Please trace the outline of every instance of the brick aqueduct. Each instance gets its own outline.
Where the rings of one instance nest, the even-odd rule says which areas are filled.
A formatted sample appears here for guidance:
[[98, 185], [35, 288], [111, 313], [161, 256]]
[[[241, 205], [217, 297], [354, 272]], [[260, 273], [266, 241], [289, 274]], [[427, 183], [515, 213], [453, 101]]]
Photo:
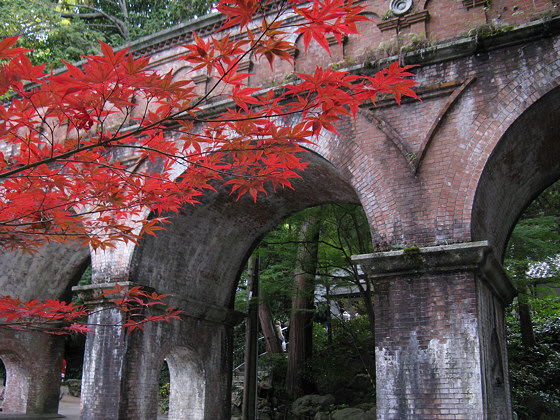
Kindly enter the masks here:
[[[224, 191], [206, 195], [200, 205], [183, 209], [173, 219], [173, 228], [143, 242], [104, 253], [51, 245], [32, 258], [16, 253], [0, 255], [0, 292], [29, 299], [36, 297], [65, 298], [91, 260], [93, 274], [92, 294], [117, 281], [149, 286], [175, 296], [173, 303], [188, 314], [184, 322], [148, 327], [144, 334], [125, 335], [118, 327], [96, 327], [96, 334], [87, 337], [82, 389], [82, 419], [156, 419], [158, 375], [165, 358], [171, 373], [171, 419], [229, 419], [232, 361], [232, 304], [239, 272], [259, 238], [288, 215], [313, 205], [336, 202], [360, 203], [366, 211], [377, 250], [396, 245], [419, 248], [418, 252], [390, 251], [355, 257], [377, 279], [375, 303], [377, 315], [376, 346], [378, 419], [512, 419], [504, 323], [504, 307], [516, 294], [501, 265], [508, 236], [520, 214], [532, 199], [560, 177], [560, 25], [554, 0], [414, 0], [410, 9], [400, 16], [389, 15], [389, 0], [364, 0], [373, 23], [361, 24], [362, 36], [351, 36], [328, 57], [313, 49], [296, 56], [295, 71], [335, 62], [358, 72], [373, 72], [375, 55], [396, 46], [403, 61], [417, 64], [420, 102], [410, 101], [399, 107], [389, 101], [361, 110], [357, 120], [344, 123], [338, 136], [322, 136], [308, 159], [314, 163], [292, 190], [281, 191], [253, 204], [249, 198], [237, 202]], [[9, 372], [3, 411], [18, 413], [56, 413], [63, 347], [60, 338], [42, 334], [1, 331], [0, 356]], [[135, 53], [152, 55], [154, 68], [176, 71], [178, 79], [187, 72], [172, 60], [193, 29], [210, 35], [220, 25], [220, 15], [212, 15], [145, 38], [131, 45]], [[267, 63], [246, 62], [254, 86], [268, 86], [282, 82], [295, 69], [286, 63], [272, 74]], [[92, 321], [109, 325], [119, 320], [119, 313], [104, 312]], [[202, 93], [210, 81], [204, 73], [193, 78]], [[398, 48], [413, 41], [416, 48]], [[395, 2], [406, 9], [408, 1]]]

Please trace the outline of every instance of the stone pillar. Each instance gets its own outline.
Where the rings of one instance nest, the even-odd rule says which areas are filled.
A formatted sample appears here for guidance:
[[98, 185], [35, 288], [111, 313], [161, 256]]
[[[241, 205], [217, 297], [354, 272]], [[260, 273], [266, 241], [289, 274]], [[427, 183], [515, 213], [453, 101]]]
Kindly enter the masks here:
[[362, 266], [375, 281], [377, 418], [382, 420], [425, 419], [513, 419], [508, 375], [505, 331], [504, 308], [514, 298], [515, 290], [486, 242], [470, 243], [411, 249], [356, 256], [353, 261]]
[[0, 356], [6, 368], [7, 378], [2, 409], [3, 413], [19, 413], [18, 418], [25, 418], [24, 414], [56, 414], [58, 410], [59, 396], [64, 346], [64, 338], [38, 331], [17, 331], [5, 329], [0, 332]]
[[[119, 411], [123, 374], [123, 368], [127, 346], [127, 332], [120, 327], [124, 321], [123, 314], [119, 309], [111, 308], [113, 304], [109, 299], [96, 299], [103, 291], [115, 287], [116, 283], [104, 283], [72, 288], [85, 302], [96, 307], [88, 319], [94, 333], [88, 333], [86, 341], [81, 390], [81, 419], [86, 420], [94, 419], [113, 420], [119, 419]], [[130, 283], [118, 283], [123, 286], [130, 286]]]

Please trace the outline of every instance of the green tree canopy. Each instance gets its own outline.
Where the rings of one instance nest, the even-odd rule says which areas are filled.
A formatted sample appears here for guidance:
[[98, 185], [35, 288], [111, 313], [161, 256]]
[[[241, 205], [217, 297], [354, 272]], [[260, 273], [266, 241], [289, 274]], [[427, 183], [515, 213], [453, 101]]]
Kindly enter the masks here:
[[0, 0], [0, 15], [2, 19], [0, 26], [0, 39], [9, 36], [20, 35], [20, 46], [33, 49], [32, 59], [35, 63], [44, 62], [55, 67], [61, 64], [61, 59], [72, 62], [79, 60], [81, 56], [98, 52], [99, 40], [109, 43], [114, 47], [172, 26], [195, 17], [207, 14], [213, 3], [208, 0], [50, 0]]

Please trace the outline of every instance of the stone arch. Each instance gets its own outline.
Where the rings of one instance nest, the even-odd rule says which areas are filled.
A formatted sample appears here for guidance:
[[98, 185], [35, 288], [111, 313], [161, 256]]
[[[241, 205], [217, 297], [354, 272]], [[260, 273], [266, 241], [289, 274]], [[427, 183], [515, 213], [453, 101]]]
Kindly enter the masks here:
[[558, 140], [560, 133], [560, 85], [546, 94], [526, 109], [505, 132], [494, 148], [482, 171], [474, 200], [472, 215], [472, 235], [474, 240], [487, 239], [498, 256], [503, 257], [510, 233], [522, 212], [538, 194], [560, 178], [560, 144]]
[[40, 332], [3, 330], [0, 339], [0, 356], [6, 368], [6, 385], [2, 410], [7, 413], [30, 413], [34, 414], [47, 413], [56, 413], [58, 409], [60, 380], [61, 376], [63, 348], [63, 340], [57, 336], [53, 336]]
[[206, 376], [205, 369], [202, 361], [196, 352], [190, 348], [185, 346], [176, 346], [168, 354], [165, 359], [168, 365], [170, 373], [170, 392], [169, 415], [169, 419], [181, 419], [188, 418], [194, 420], [203, 420], [205, 413], [205, 391]]
[[4, 295], [18, 296], [26, 300], [37, 298], [48, 298], [57, 299], [70, 297], [70, 289], [78, 280], [89, 264], [89, 249], [69, 244], [49, 244], [40, 248], [37, 253], [30, 255], [21, 251], [5, 252], [0, 254], [0, 289]]
[[[551, 101], [544, 98], [560, 84], [560, 59], [557, 54], [537, 58], [526, 56], [522, 49], [519, 53], [520, 71], [509, 74], [490, 74], [483, 77], [492, 78], [491, 82], [496, 84], [496, 93], [485, 100], [486, 105], [476, 110], [476, 116], [464, 134], [461, 148], [456, 148], [446, 163], [444, 183], [437, 199], [437, 243], [456, 242], [484, 239], [480, 229], [480, 215], [476, 214], [480, 205], [479, 198], [483, 171], [487, 171], [489, 160], [500, 142], [507, 143], [514, 132], [519, 131], [520, 123], [515, 122], [531, 109], [542, 98], [546, 102]], [[557, 45], [554, 40], [546, 39], [549, 49], [557, 50]], [[491, 241], [497, 256], [501, 255], [500, 245]], [[485, 95], [477, 86], [478, 80], [474, 85], [474, 95]], [[525, 121], [530, 123], [532, 119], [525, 117]], [[517, 128], [510, 129], [515, 123]], [[533, 197], [539, 193], [534, 191]]]
[[[225, 187], [205, 194], [197, 205], [184, 207], [175, 215], [170, 216], [172, 224], [154, 238], [144, 238], [133, 253], [129, 281], [152, 287], [161, 292], [174, 294], [169, 303], [184, 310], [184, 318], [182, 322], [147, 327], [143, 335], [131, 336], [127, 341], [123, 374], [127, 383], [147, 384], [154, 379], [154, 366], [160, 367], [163, 360], [159, 355], [166, 355], [172, 377], [171, 406], [171, 418], [185, 418], [184, 411], [188, 410], [189, 418], [227, 418], [230, 411], [233, 326], [234, 321], [233, 302], [239, 274], [252, 250], [262, 236], [290, 214], [315, 205], [337, 202], [360, 202], [351, 185], [333, 165], [314, 152], [304, 155], [312, 164], [293, 185], [293, 189], [270, 191], [268, 197], [262, 197], [255, 203], [249, 196], [236, 200]], [[142, 385], [120, 397], [124, 404], [120, 409], [137, 418], [151, 418], [138, 401], [148, 397], [150, 387]], [[185, 389], [189, 382], [192, 390]]]
[[205, 194], [197, 205], [184, 207], [178, 214], [170, 217], [172, 227], [158, 234], [156, 238], [146, 238], [135, 251], [130, 274], [131, 281], [150, 286], [158, 290], [172, 293], [184, 299], [193, 299], [222, 307], [228, 307], [232, 301], [238, 273], [256, 241], [288, 215], [314, 205], [338, 202], [347, 202], [359, 203], [359, 199], [351, 185], [334, 166], [317, 154], [310, 153], [304, 157], [313, 164], [303, 172], [302, 179], [293, 182], [293, 190], [288, 188], [269, 193], [268, 197], [261, 197], [255, 204], [250, 197], [243, 197], [237, 201], [225, 187]]
[[[0, 358], [5, 362], [7, 377], [3, 411], [15, 413], [56, 413], [58, 409], [58, 401], [64, 346], [64, 341], [61, 337], [34, 331], [17, 331], [2, 328], [0, 332]], [[89, 250], [68, 244], [51, 244], [43, 246], [34, 256], [19, 251], [7, 252], [0, 255], [0, 288], [3, 294], [18, 296], [24, 300], [30, 300], [35, 298], [68, 300], [71, 296], [71, 287], [76, 284], [89, 264]]]

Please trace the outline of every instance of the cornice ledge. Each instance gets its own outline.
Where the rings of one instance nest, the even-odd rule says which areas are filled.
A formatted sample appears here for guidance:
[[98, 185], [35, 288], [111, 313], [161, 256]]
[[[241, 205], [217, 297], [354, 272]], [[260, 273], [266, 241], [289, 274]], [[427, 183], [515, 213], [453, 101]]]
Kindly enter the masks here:
[[464, 271], [474, 271], [482, 278], [499, 298], [506, 304], [510, 302], [517, 293], [500, 263], [496, 259], [487, 241], [472, 242], [419, 248], [416, 247], [400, 250], [352, 256], [353, 262], [360, 265], [368, 274], [372, 278], [382, 278], [402, 276], [417, 277], [429, 274]]

